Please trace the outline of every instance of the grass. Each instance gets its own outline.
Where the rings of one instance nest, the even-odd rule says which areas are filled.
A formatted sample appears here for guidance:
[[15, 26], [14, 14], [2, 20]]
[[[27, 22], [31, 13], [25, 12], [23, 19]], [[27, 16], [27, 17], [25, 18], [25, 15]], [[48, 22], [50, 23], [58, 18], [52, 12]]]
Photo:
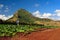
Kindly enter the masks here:
[[29, 25], [12, 25], [4, 24], [0, 24], [0, 36], [12, 36], [16, 34], [18, 32], [26, 32], [33, 31], [37, 28], [57, 28], [57, 26], [39, 26], [33, 25], [35, 26]]

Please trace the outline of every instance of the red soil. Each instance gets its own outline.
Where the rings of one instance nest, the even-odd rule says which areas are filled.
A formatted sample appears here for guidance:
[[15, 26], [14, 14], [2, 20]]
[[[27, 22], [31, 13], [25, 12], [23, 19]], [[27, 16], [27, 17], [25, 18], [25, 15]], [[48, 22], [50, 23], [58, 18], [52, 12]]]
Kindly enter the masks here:
[[22, 33], [16, 33], [18, 34], [12, 37], [0, 37], [0, 40], [60, 40], [60, 28], [58, 29], [48, 29], [43, 31], [39, 31], [33, 32], [30, 34], [28, 34], [24, 36], [24, 34]]

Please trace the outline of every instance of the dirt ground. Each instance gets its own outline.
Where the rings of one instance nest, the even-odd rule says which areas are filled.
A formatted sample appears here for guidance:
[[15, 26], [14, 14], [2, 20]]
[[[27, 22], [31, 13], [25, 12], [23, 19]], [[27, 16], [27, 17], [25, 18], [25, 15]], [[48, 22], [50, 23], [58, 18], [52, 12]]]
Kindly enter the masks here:
[[60, 28], [56, 28], [58, 29], [49, 29], [42, 31], [31, 32], [30, 34], [26, 34], [26, 35], [22, 33], [17, 33], [15, 36], [11, 37], [0, 37], [0, 40], [60, 40]]

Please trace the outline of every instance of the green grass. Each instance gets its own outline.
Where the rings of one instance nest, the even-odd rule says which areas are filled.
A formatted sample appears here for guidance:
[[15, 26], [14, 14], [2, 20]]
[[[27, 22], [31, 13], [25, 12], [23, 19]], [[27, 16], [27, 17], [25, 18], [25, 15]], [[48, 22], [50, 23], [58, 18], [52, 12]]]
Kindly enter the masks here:
[[12, 36], [16, 34], [18, 32], [25, 32], [34, 31], [36, 27], [37, 28], [57, 28], [57, 26], [38, 26], [34, 25], [36, 26], [26, 25], [9, 25], [7, 24], [3, 25], [5, 24], [0, 24], [0, 36]]

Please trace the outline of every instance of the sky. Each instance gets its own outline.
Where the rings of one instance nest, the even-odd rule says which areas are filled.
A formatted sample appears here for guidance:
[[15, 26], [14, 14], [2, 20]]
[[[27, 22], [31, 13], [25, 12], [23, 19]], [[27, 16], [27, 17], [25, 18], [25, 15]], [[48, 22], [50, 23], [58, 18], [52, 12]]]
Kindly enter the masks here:
[[14, 13], [18, 10], [22, 8], [30, 12], [33, 16], [41, 18], [47, 18], [55, 20], [60, 20], [60, 0], [0, 0], [0, 19], [6, 20], [12, 17]]

